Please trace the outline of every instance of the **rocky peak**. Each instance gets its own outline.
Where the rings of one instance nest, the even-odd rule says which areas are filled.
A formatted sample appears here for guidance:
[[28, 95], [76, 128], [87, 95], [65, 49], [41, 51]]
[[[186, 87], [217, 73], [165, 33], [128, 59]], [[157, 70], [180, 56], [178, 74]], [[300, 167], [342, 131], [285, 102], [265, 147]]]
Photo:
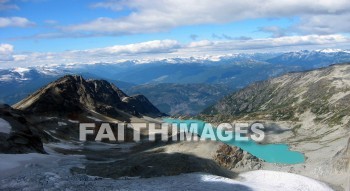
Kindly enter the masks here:
[[[38, 113], [58, 113], [63, 114], [81, 112], [85, 110], [91, 110], [113, 117], [121, 117], [121, 111], [137, 116], [142, 115], [162, 116], [163, 114], [148, 101], [148, 99], [143, 96], [130, 97], [114, 85], [104, 80], [86, 80], [80, 76], [72, 75], [67, 75], [51, 83], [13, 106], [17, 109]], [[132, 100], [130, 103], [121, 100]]]

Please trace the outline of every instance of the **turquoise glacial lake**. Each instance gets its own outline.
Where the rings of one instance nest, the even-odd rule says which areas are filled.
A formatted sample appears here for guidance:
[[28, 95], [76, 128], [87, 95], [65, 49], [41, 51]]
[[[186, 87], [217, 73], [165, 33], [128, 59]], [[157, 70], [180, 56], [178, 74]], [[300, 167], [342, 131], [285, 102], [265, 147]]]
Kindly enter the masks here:
[[[246, 141], [238, 141], [233, 139], [229, 141], [220, 141], [232, 146], [237, 146], [253, 155], [270, 163], [289, 164], [295, 164], [302, 163], [306, 160], [303, 154], [299, 152], [289, 150], [289, 146], [286, 144], [258, 144], [252, 140]], [[195, 122], [198, 126], [198, 133], [201, 134], [203, 130], [205, 123], [204, 121], [196, 120], [188, 120], [168, 119], [163, 119], [165, 123], [174, 124], [186, 123], [189, 126]], [[216, 133], [215, 129], [214, 131], [215, 135]], [[219, 141], [221, 140], [216, 140]]]

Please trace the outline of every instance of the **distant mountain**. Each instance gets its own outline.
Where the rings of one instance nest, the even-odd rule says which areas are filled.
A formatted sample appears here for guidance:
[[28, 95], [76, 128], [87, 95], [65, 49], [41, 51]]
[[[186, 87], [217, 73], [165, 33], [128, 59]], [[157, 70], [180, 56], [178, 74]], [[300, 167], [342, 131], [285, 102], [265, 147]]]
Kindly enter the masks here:
[[152, 103], [162, 112], [172, 115], [193, 115], [197, 114], [207, 107], [223, 97], [232, 91], [229, 87], [222, 85], [200, 84], [180, 84], [162, 83], [160, 84], [148, 84], [136, 86], [126, 90], [129, 94], [143, 94], [149, 98]]
[[313, 119], [313, 123], [319, 123], [331, 125], [349, 125], [350, 111], [350, 64], [344, 64], [342, 65], [334, 65], [329, 67], [306, 72], [296, 73], [289, 73], [277, 78], [253, 84], [239, 91], [224, 98], [213, 106], [206, 109], [203, 114], [214, 115], [219, 115], [230, 118], [249, 118], [256, 119], [283, 120], [302, 121], [304, 116], [307, 115]]
[[140, 116], [145, 115], [157, 117], [165, 115], [162, 113], [148, 101], [148, 99], [141, 95], [133, 96], [130, 97], [114, 85], [104, 80], [86, 80], [80, 76], [75, 76], [67, 75], [51, 83], [13, 106], [17, 109], [38, 114], [50, 114], [50, 113], [67, 115], [87, 111], [92, 111], [118, 119], [128, 118], [126, 114], [133, 116]]
[[272, 64], [297, 65], [301, 65], [299, 66], [305, 67], [309, 69], [327, 66], [331, 64], [350, 62], [350, 51], [337, 49], [324, 49], [322, 50], [310, 51], [306, 50], [294, 52], [285, 53], [270, 59], [266, 60], [268, 62]]
[[[0, 70], [0, 103], [13, 104], [23, 99], [40, 88], [51, 82], [52, 82], [63, 76], [67, 74], [73, 74], [68, 68], [52, 66], [53, 67], [36, 67], [24, 68], [4, 69]], [[107, 80], [122, 88], [129, 88], [135, 85], [130, 83], [114, 80]], [[88, 73], [77, 73], [87, 78], [104, 79], [98, 76]]]

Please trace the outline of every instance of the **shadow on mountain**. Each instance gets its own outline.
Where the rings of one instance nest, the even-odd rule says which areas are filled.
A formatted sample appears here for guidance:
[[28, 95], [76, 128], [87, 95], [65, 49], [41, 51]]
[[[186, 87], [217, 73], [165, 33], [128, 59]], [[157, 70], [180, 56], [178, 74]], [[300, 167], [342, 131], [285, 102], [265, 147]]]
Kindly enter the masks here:
[[264, 131], [264, 132], [270, 134], [280, 134], [284, 133], [288, 131], [292, 131], [289, 129], [283, 129], [276, 124], [269, 124], [264, 126], [266, 127]]
[[107, 163], [87, 163], [85, 169], [77, 168], [72, 168], [72, 173], [79, 173], [109, 178], [117, 179], [123, 177], [138, 177], [145, 178], [165, 176], [172, 176], [185, 173], [202, 172], [224, 177], [231, 178], [236, 177], [235, 173], [221, 167], [214, 161], [187, 154], [177, 153], [162, 153], [162, 150], [154, 150], [156, 151], [148, 152], [136, 153], [113, 162]]

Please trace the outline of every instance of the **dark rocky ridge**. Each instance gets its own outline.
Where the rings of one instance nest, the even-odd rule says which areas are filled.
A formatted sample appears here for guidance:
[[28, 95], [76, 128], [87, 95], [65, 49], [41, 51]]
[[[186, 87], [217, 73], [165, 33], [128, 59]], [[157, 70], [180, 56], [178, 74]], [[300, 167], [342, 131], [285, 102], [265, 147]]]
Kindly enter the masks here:
[[0, 132], [0, 153], [16, 154], [36, 152], [41, 153], [45, 153], [43, 146], [42, 138], [44, 141], [46, 136], [47, 140], [51, 137], [43, 132], [42, 132], [37, 129], [29, 122], [27, 120], [24, 116], [21, 111], [15, 110], [10, 107], [11, 106], [5, 105], [0, 105], [0, 118], [8, 123], [11, 127], [10, 131], [7, 135], [7, 133]]
[[124, 113], [139, 117], [143, 115], [154, 117], [159, 117], [165, 115], [149, 102], [147, 98], [141, 95], [133, 96], [130, 97], [114, 85], [104, 80], [86, 80], [80, 76], [67, 75], [59, 79], [34, 93], [27, 98], [14, 105], [14, 108], [25, 111], [41, 114], [47, 114], [54, 113], [58, 114], [77, 113], [81, 112], [85, 110], [94, 111], [111, 117], [118, 118], [126, 115]]

